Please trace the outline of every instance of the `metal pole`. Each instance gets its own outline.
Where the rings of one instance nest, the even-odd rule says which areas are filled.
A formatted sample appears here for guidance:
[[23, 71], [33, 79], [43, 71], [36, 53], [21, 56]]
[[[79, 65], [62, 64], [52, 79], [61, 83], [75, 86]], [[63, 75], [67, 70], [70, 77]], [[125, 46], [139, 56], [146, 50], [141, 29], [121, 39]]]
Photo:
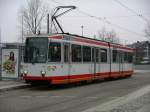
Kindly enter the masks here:
[[49, 34], [49, 14], [47, 14], [47, 34]]
[[1, 26], [0, 28], [0, 44], [1, 42]]
[[36, 34], [37, 30], [36, 32], [37, 29], [36, 18], [34, 22], [35, 22], [35, 30], [34, 34]]
[[84, 26], [83, 25], [81, 26], [82, 32], [82, 37], [83, 35], [83, 30]]
[[24, 27], [23, 22], [23, 14], [22, 17], [22, 42], [23, 44], [23, 39], [24, 37], [23, 38], [24, 33], [23, 28]]

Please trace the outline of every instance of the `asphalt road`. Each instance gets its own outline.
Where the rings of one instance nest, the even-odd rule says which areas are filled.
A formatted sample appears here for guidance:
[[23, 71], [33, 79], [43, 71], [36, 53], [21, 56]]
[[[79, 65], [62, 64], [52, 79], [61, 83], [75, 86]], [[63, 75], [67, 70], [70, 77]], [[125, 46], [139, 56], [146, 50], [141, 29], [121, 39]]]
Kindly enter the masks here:
[[66, 85], [49, 87], [34, 87], [16, 90], [1, 92], [0, 95], [0, 112], [103, 112], [133, 112], [133, 110], [139, 112], [149, 112], [150, 100], [148, 100], [150, 96], [150, 91], [149, 93], [150, 87], [150, 70], [149, 72], [137, 73], [134, 74], [131, 78], [127, 78], [110, 81], [103, 81], [87, 84]]
[[150, 70], [150, 64], [146, 65], [135, 65], [134, 68], [136, 70]]

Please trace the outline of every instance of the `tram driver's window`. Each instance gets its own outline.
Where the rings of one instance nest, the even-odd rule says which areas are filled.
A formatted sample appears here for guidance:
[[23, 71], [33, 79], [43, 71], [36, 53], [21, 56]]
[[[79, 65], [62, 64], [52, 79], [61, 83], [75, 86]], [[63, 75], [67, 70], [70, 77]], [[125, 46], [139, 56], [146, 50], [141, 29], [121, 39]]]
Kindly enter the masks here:
[[61, 60], [61, 44], [57, 42], [52, 42], [49, 44], [49, 48], [48, 59], [49, 62], [60, 62]]
[[101, 62], [105, 62], [106, 64], [107, 60], [107, 49], [101, 49], [100, 52], [101, 56], [100, 54], [101, 60]]

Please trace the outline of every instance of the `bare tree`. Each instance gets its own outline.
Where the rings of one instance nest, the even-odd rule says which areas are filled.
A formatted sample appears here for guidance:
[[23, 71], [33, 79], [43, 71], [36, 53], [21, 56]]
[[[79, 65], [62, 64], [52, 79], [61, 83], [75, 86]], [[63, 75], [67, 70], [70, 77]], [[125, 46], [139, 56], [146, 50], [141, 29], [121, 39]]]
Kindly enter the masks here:
[[24, 30], [27, 35], [27, 33], [30, 34], [36, 34], [41, 30], [41, 26], [43, 18], [45, 17], [47, 12], [48, 12], [47, 8], [45, 7], [44, 6], [41, 0], [31, 0], [29, 1], [27, 0], [27, 4], [25, 8], [22, 9], [23, 22], [24, 26]]
[[98, 31], [98, 38], [102, 39], [100, 40], [105, 40], [107, 32], [106, 31], [105, 27], [102, 28], [102, 29]]
[[146, 29], [145, 30], [146, 36], [150, 41], [150, 23], [148, 23]]
[[116, 32], [112, 29], [111, 31], [107, 31], [104, 26], [102, 29], [98, 31], [98, 37], [102, 40], [108, 41], [109, 42], [120, 43], [120, 40], [117, 36]]

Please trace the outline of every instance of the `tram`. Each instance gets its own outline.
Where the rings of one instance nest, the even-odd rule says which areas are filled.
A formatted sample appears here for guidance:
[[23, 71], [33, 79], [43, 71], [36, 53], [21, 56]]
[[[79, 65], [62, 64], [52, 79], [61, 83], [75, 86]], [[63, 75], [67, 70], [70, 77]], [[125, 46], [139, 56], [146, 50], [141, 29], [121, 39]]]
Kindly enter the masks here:
[[118, 44], [103, 41], [80, 36], [71, 34], [67, 34], [63, 33], [65, 34], [43, 35], [36, 35], [30, 36], [26, 38], [25, 47], [24, 58], [24, 62], [22, 63], [21, 72], [23, 80], [27, 82], [31, 83], [35, 81], [39, 82], [42, 81], [46, 81], [50, 83], [51, 84], [65, 84], [78, 82], [85, 81], [90, 81], [108, 78], [128, 77], [132, 76], [133, 72], [133, 57], [134, 49]]

